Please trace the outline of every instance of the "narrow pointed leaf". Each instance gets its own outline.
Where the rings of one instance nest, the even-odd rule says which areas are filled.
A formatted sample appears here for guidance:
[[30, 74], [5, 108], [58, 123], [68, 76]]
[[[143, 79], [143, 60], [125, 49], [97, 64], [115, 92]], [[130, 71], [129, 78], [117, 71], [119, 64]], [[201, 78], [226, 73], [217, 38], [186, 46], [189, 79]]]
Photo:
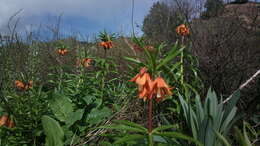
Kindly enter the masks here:
[[231, 146], [225, 137], [220, 134], [219, 132], [215, 131], [214, 131], [217, 136], [221, 141], [224, 145], [225, 146]]
[[113, 121], [116, 123], [126, 125], [132, 127], [137, 128], [141, 130], [147, 131], [147, 128], [144, 127], [140, 125], [129, 121], [123, 120], [115, 120], [117, 121]]
[[169, 53], [169, 55], [164, 58], [166, 59], [163, 59], [159, 65], [158, 65], [156, 69], [158, 70], [159, 69], [164, 65], [171, 61], [171, 60], [181, 53], [184, 49], [185, 48], [182, 48], [176, 51], [177, 52]]
[[132, 58], [128, 57], [124, 57], [125, 60], [126, 58], [126, 60], [139, 65], [140, 65], [144, 64], [139, 60]]
[[99, 128], [103, 129], [107, 129], [120, 130], [124, 130], [128, 131], [137, 132], [146, 133], [146, 130], [144, 130], [137, 128], [132, 127], [125, 125], [110, 125], [108, 126], [101, 126], [97, 128], [101, 129]]
[[251, 146], [246, 144], [248, 143], [246, 142], [242, 133], [239, 129], [240, 128], [236, 127], [234, 128], [235, 132], [235, 135], [234, 135], [236, 139], [237, 142], [242, 146]]
[[176, 138], [181, 139], [187, 140], [188, 141], [193, 142], [198, 145], [201, 146], [203, 145], [197, 140], [189, 136], [185, 135], [181, 133], [175, 132], [162, 132], [160, 133], [154, 133], [157, 135], [163, 136]]
[[177, 126], [175, 125], [166, 125], [158, 127], [154, 129], [153, 129], [152, 133], [165, 130], [172, 128], [175, 128]]
[[251, 146], [251, 143], [247, 134], [245, 123], [244, 121], [243, 126], [243, 132], [244, 140], [247, 146]]
[[229, 97], [230, 99], [226, 104], [224, 117], [225, 117], [230, 113], [234, 106], [235, 108], [236, 104], [240, 97], [240, 90], [237, 90]]
[[114, 142], [116, 143], [113, 144], [118, 144], [126, 142], [140, 140], [140, 139], [144, 139], [146, 136], [147, 135], [134, 134], [130, 134], [132, 135], [127, 135], [121, 138]]

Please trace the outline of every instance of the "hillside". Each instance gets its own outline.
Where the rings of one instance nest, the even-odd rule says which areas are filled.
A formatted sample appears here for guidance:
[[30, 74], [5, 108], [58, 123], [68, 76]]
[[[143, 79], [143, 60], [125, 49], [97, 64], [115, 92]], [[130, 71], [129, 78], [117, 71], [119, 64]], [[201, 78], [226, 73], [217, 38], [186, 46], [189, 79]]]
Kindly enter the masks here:
[[254, 28], [258, 30], [260, 29], [260, 3], [258, 2], [248, 2], [246, 3], [230, 3], [225, 5], [224, 10], [220, 15], [220, 17], [231, 17], [236, 18], [240, 20], [243, 20], [241, 21], [246, 23], [242, 26], [246, 26], [248, 28]]

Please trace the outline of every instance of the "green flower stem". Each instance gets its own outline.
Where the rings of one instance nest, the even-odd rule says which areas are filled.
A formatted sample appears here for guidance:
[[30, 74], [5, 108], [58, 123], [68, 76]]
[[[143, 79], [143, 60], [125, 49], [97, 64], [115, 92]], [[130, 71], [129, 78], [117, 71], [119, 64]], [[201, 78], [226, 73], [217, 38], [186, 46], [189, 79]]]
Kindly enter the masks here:
[[149, 132], [148, 135], [148, 146], [153, 146], [153, 138], [152, 133]]
[[[183, 86], [184, 80], [184, 51], [182, 51], [181, 54], [181, 83]], [[182, 44], [180, 45], [184, 45], [184, 36], [182, 36]]]

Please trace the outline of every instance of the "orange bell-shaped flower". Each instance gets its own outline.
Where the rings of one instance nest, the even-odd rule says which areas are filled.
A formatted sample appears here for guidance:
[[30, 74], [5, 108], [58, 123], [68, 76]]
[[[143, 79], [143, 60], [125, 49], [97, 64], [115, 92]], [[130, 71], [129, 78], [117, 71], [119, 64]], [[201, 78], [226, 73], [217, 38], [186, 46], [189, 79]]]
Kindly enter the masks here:
[[27, 83], [23, 83], [22, 81], [16, 80], [15, 81], [15, 85], [17, 89], [22, 90], [26, 90], [31, 89], [33, 85], [33, 81], [31, 80]]
[[31, 89], [33, 85], [33, 81], [31, 79], [26, 85], [25, 83], [24, 90]]
[[92, 59], [88, 58], [86, 58], [82, 60], [82, 65], [87, 68], [88, 67], [89, 67], [92, 61]]
[[15, 80], [15, 85], [19, 90], [23, 90], [25, 87], [24, 83], [18, 80]]
[[68, 52], [68, 50], [66, 49], [60, 49], [58, 50], [58, 54], [59, 54], [63, 56], [67, 54]]
[[5, 125], [9, 128], [14, 128], [15, 126], [15, 124], [13, 120], [9, 118], [7, 124]]
[[0, 127], [6, 125], [8, 121], [8, 116], [7, 115], [3, 115], [0, 119]]
[[147, 73], [147, 69], [145, 68], [146, 67], [142, 68], [138, 74], [129, 81], [134, 82], [138, 85], [139, 98], [144, 100], [144, 102], [147, 98], [150, 99], [152, 98], [151, 93], [152, 85], [152, 81], [149, 73]]
[[167, 96], [172, 95], [171, 89], [173, 89], [168, 86], [168, 85], [164, 80], [163, 78], [159, 77], [157, 77], [153, 82], [152, 89], [153, 95], [157, 96], [156, 97], [156, 100], [157, 102], [161, 101]]
[[111, 49], [113, 46], [113, 44], [111, 40], [107, 41], [104, 41], [100, 42], [100, 46], [101, 46], [105, 49]]
[[147, 72], [147, 68], [144, 67], [142, 68], [141, 69], [137, 75], [130, 80], [128, 81], [132, 82], [136, 82], [136, 84], [138, 79], [139, 81], [141, 77]]

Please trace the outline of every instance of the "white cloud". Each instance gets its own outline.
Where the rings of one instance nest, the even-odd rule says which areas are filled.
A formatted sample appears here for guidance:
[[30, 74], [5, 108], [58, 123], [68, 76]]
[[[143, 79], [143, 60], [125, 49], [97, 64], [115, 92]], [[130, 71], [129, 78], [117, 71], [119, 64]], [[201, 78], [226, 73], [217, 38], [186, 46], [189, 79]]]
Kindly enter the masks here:
[[[122, 20], [120, 19], [126, 19], [121, 22], [125, 22], [130, 19], [131, 13], [131, 6], [132, 0], [0, 0], [0, 28], [6, 27], [9, 18], [18, 11], [22, 9], [22, 12], [18, 14], [21, 19], [29, 20], [27, 19], [32, 18], [40, 17], [44, 15], [57, 16], [61, 14], [65, 17], [67, 16], [71, 17], [75, 16], [78, 17], [87, 18], [87, 20], [104, 24], [107, 22], [115, 21], [117, 22]], [[149, 11], [149, 9], [153, 2], [158, 0], [135, 0], [135, 5], [136, 11], [135, 13], [136, 17], [141, 18]], [[37, 24], [37, 20], [33, 23]], [[34, 21], [30, 20], [30, 23]]]

